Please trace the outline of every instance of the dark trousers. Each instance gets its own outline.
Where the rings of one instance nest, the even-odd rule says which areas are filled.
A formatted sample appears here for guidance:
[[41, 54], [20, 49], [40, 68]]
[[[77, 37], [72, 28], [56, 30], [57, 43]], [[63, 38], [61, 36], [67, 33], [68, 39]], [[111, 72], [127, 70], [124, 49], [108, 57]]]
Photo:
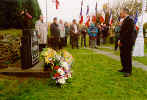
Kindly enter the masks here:
[[114, 42], [114, 37], [110, 37], [110, 44], [113, 44]]
[[72, 40], [73, 36], [70, 36], [70, 45], [72, 45]]
[[67, 41], [68, 39], [66, 35], [65, 40], [65, 46], [67, 46]]
[[60, 38], [60, 48], [61, 50], [64, 46], [65, 48], [65, 36], [64, 38]]
[[61, 49], [60, 38], [58, 37], [52, 37], [51, 40], [51, 46], [54, 50], [58, 50]]
[[114, 48], [116, 52], [118, 48], [118, 43], [119, 39], [117, 38], [115, 38], [115, 48]]
[[100, 34], [98, 34], [97, 37], [97, 41], [96, 42], [97, 46], [100, 46]]
[[106, 43], [107, 36], [103, 36], [103, 44], [107, 44]]
[[121, 49], [120, 50], [121, 64], [122, 64], [123, 68], [122, 70], [127, 73], [132, 73], [132, 46], [127, 47], [123, 46], [119, 48]]
[[81, 35], [81, 48], [83, 45], [83, 41], [84, 43], [84, 47], [86, 47], [86, 35]]
[[73, 35], [75, 36], [72, 36], [71, 43], [72, 41], [72, 49], [76, 48], [74, 47], [79, 48], [79, 44], [78, 43], [79, 37], [77, 35]]

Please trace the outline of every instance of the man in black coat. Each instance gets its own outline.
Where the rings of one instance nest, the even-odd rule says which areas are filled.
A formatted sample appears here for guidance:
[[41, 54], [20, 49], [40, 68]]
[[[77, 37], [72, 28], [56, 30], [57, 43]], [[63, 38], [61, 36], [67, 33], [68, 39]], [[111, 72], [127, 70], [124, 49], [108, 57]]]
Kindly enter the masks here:
[[53, 23], [50, 25], [51, 39], [51, 43], [52, 41], [51, 45], [53, 49], [57, 50], [61, 49], [60, 44], [60, 32], [59, 27], [57, 22], [57, 18], [56, 17], [53, 19]]
[[80, 36], [79, 32], [79, 28], [77, 23], [75, 19], [74, 18], [72, 25], [70, 27], [70, 32], [71, 42], [72, 48], [73, 50], [76, 46], [77, 50], [79, 47], [79, 43], [78, 45], [79, 41], [79, 34]]
[[120, 39], [119, 43], [120, 49], [120, 53], [121, 61], [123, 68], [122, 70], [119, 70], [119, 72], [124, 72], [124, 77], [129, 77], [131, 75], [132, 71], [132, 52], [133, 46], [135, 42], [136, 38], [135, 30], [135, 26], [134, 22], [132, 18], [130, 18], [129, 14], [129, 10], [125, 8], [121, 10], [120, 16], [125, 19], [124, 20], [122, 23], [120, 30]]

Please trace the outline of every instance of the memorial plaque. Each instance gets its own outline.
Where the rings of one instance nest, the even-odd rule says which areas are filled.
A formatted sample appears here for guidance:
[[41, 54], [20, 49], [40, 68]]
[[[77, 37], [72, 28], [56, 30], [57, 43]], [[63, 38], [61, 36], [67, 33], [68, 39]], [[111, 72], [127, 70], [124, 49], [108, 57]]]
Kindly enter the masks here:
[[22, 69], [26, 69], [32, 67], [39, 62], [39, 47], [37, 35], [36, 31], [32, 29], [33, 30], [28, 29], [24, 29], [26, 30], [23, 30], [23, 34], [21, 42], [22, 43], [21, 46], [21, 55]]

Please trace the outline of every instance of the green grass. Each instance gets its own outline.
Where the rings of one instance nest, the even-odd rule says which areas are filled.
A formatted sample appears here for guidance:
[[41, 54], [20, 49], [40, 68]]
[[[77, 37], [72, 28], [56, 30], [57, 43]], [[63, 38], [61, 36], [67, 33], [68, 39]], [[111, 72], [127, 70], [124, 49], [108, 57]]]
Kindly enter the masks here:
[[147, 65], [147, 56], [143, 57], [133, 57], [134, 60], [139, 61], [139, 62], [145, 64], [143, 65]]
[[120, 63], [112, 59], [102, 55], [96, 54], [96, 53], [89, 50], [79, 49], [81, 50], [74, 50], [67, 48], [66, 48], [68, 51], [72, 53], [74, 58], [73, 71], [73, 76], [72, 83], [67, 85], [66, 84], [64, 88], [59, 88], [55, 87], [49, 79], [38, 79], [32, 78], [24, 79], [22, 82], [22, 79], [15, 79], [11, 80], [3, 79], [0, 80], [0, 100], [146, 100], [147, 96], [147, 72], [134, 68], [133, 70], [133, 74], [134, 75], [129, 78], [124, 78], [122, 74], [116, 71], [121, 68]]
[[144, 50], [147, 55], [147, 45], [145, 45], [145, 49]]

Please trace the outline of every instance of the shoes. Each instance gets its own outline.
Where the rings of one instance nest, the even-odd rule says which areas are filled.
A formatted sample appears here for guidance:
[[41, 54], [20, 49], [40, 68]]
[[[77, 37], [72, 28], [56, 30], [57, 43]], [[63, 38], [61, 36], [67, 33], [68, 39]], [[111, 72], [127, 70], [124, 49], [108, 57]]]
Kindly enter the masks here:
[[126, 73], [125, 72], [124, 77], [130, 77], [131, 75], [131, 73]]
[[118, 72], [126, 72], [123, 70], [118, 70]]

